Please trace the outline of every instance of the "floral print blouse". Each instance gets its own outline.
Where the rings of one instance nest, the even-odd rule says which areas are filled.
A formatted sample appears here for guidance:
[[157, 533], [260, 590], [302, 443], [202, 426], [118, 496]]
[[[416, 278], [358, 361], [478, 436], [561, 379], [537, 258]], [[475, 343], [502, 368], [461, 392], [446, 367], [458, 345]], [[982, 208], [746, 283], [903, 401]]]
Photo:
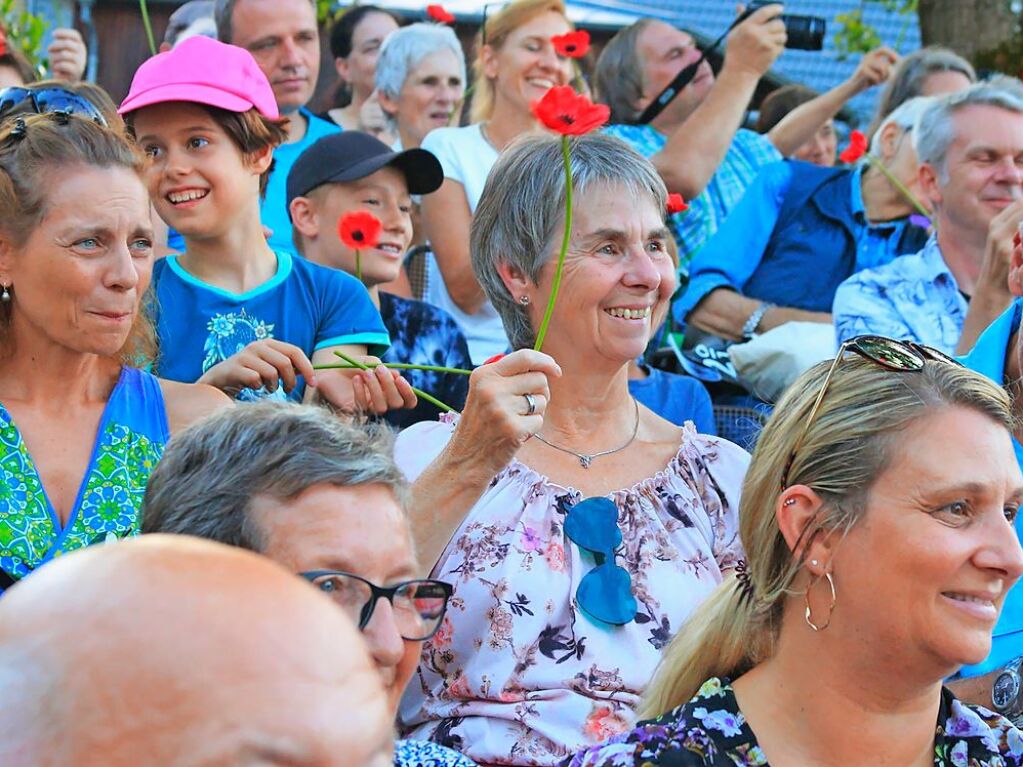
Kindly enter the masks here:
[[[594, 620], [578, 608], [574, 598], [581, 579], [594, 567], [592, 555], [572, 544], [563, 531], [566, 511], [580, 496], [515, 460], [496, 476], [463, 521], [432, 570], [433, 576], [453, 583], [455, 591], [439, 633], [424, 644], [420, 665], [403, 699], [398, 715], [407, 735], [452, 747], [482, 765], [553, 765], [587, 746], [628, 730], [633, 725], [635, 707], [671, 636], [743, 555], [738, 536], [737, 502], [749, 456], [739, 447], [720, 439], [698, 434], [690, 422], [684, 428], [679, 450], [664, 470], [610, 496], [618, 508], [623, 541], [615, 560], [630, 573], [639, 610], [634, 621], [617, 627]], [[458, 417], [444, 416], [440, 422], [416, 424], [398, 436], [395, 458], [412, 481], [446, 446]]]
[[[585, 750], [564, 763], [563, 767], [721, 767], [765, 766], [769, 764], [739, 708], [730, 681], [711, 677], [689, 702], [658, 718], [642, 724], [630, 732], [616, 737], [605, 744]], [[934, 767], [1018, 767], [1023, 764], [1023, 735], [1008, 720], [983, 708], [964, 704], [957, 700], [948, 689], [944, 689], [936, 727]]]

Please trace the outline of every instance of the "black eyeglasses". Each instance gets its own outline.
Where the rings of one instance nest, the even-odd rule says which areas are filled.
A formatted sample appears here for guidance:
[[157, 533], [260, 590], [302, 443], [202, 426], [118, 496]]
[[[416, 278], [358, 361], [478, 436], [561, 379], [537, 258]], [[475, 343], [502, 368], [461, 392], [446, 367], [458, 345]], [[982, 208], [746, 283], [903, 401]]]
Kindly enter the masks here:
[[631, 589], [632, 581], [630, 573], [615, 562], [615, 550], [622, 544], [622, 535], [618, 520], [618, 507], [607, 497], [586, 498], [573, 505], [562, 504], [567, 513], [564, 523], [564, 534], [580, 548], [593, 554], [595, 566], [582, 578], [576, 591], [576, 602], [589, 614], [600, 621], [614, 625], [623, 625], [633, 621], [639, 607]]
[[333, 599], [357, 624], [361, 631], [369, 624], [378, 600], [384, 598], [391, 604], [396, 626], [403, 639], [411, 641], [424, 641], [432, 637], [441, 626], [453, 588], [450, 584], [432, 579], [421, 579], [405, 581], [384, 589], [359, 576], [340, 571], [318, 570], [299, 574]]
[[107, 128], [107, 121], [96, 105], [84, 97], [69, 90], [59, 87], [54, 87], [35, 89], [14, 86], [0, 90], [0, 119], [19, 114], [42, 114], [55, 113], [76, 114], [90, 119]]
[[928, 346], [909, 341], [901, 341], [877, 335], [860, 335], [841, 344], [812, 408], [803, 423], [803, 428], [788, 457], [781, 479], [781, 489], [788, 487], [788, 478], [795, 457], [804, 442], [807, 433], [818, 412], [833, 376], [838, 366], [848, 352], [852, 352], [893, 372], [918, 372], [922, 370], [927, 360], [942, 362], [962, 367], [961, 363], [943, 352]]

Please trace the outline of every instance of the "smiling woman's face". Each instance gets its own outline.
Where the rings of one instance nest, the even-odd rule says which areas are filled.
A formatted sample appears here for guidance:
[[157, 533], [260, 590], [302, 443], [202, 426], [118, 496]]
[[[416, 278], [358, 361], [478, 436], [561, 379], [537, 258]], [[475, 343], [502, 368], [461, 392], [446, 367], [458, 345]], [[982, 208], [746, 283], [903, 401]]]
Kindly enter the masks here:
[[830, 631], [860, 644], [865, 657], [898, 655], [900, 665], [924, 678], [941, 678], [962, 665], [980, 663], [990, 652], [992, 632], [1006, 593], [1023, 571], [1023, 553], [1012, 521], [1023, 498], [1023, 480], [1006, 429], [984, 415], [964, 407], [946, 407], [930, 412], [906, 429], [895, 442], [889, 467], [880, 474], [870, 491], [863, 516], [838, 546], [831, 567], [838, 595]]
[[[637, 195], [630, 189], [617, 184], [596, 184], [575, 198], [570, 248], [565, 261], [562, 282], [544, 349], [558, 359], [581, 355], [596, 364], [602, 359], [612, 367], [623, 365], [642, 354], [650, 338], [652, 323], [675, 290], [676, 277], [667, 242], [670, 235], [651, 195]], [[547, 304], [562, 235], [559, 230], [553, 238], [553, 253], [541, 271], [538, 285], [532, 286], [531, 305], [533, 327], [538, 328]]]
[[0, 282], [13, 285], [12, 324], [16, 331], [48, 339], [51, 343], [73, 351], [112, 356], [124, 346], [140, 308], [140, 301], [149, 283], [153, 260], [150, 206], [145, 187], [135, 173], [128, 169], [82, 166], [51, 171], [42, 181], [49, 185], [44, 217], [21, 247], [0, 240]]

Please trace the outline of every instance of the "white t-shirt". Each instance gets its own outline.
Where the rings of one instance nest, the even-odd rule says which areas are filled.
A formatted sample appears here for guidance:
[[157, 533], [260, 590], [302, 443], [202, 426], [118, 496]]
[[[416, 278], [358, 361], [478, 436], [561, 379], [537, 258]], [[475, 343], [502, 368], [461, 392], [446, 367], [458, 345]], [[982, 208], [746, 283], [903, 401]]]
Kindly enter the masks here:
[[[459, 182], [464, 187], [471, 214], [475, 211], [489, 173], [498, 158], [498, 153], [484, 137], [478, 123], [466, 127], [434, 129], [422, 141], [422, 148], [431, 151], [439, 160], [446, 178]], [[501, 319], [491, 303], [487, 300], [473, 315], [462, 311], [450, 297], [435, 258], [428, 261], [428, 288], [426, 300], [450, 313], [457, 321], [466, 337], [473, 363], [480, 364], [493, 355], [505, 352], [509, 345]]]

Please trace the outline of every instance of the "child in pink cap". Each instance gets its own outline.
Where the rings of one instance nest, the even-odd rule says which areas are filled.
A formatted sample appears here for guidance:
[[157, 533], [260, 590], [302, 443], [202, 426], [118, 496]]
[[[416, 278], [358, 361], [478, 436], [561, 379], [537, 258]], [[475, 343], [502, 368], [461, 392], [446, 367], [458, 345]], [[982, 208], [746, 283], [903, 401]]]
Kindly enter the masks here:
[[[381, 366], [374, 372], [327, 370], [314, 374], [313, 364], [338, 362], [335, 349], [359, 357], [387, 349], [388, 333], [364, 286], [349, 275], [313, 264], [286, 250], [273, 250], [266, 241], [260, 219], [260, 197], [273, 164], [273, 150], [285, 139], [286, 118], [280, 118], [271, 86], [248, 51], [204, 37], [194, 37], [146, 61], [136, 72], [130, 91], [119, 109], [149, 160], [145, 178], [156, 212], [185, 238], [185, 251], [156, 262], [152, 280], [161, 353], [154, 372], [167, 379], [210, 384], [242, 400], [271, 397], [309, 400], [316, 393], [332, 405], [345, 410], [411, 407], [417, 401], [405, 379]], [[360, 376], [365, 387], [352, 387], [353, 377]]]

